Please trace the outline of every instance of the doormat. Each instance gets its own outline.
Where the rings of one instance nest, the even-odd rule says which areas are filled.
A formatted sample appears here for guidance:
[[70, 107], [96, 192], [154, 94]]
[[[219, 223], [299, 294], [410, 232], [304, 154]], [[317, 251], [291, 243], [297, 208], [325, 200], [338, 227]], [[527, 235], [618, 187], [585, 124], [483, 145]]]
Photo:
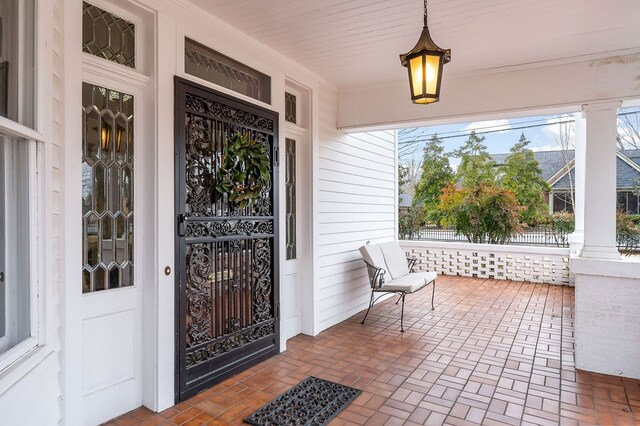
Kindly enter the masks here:
[[363, 391], [329, 381], [310, 376], [295, 386], [266, 404], [244, 420], [247, 423], [258, 426], [267, 425], [326, 425], [352, 402]]

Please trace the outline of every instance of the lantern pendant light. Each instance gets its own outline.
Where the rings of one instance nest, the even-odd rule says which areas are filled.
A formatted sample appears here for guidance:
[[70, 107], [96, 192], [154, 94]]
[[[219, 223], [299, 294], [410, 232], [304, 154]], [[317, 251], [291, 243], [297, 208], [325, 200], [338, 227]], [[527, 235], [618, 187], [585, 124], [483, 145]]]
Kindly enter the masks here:
[[435, 44], [429, 33], [427, 18], [427, 0], [424, 0], [424, 26], [420, 37], [413, 49], [406, 53], [400, 55], [400, 59], [403, 66], [407, 67], [408, 71], [412, 103], [425, 104], [436, 102], [439, 100], [442, 76], [443, 66], [451, 60], [451, 49], [442, 49]]

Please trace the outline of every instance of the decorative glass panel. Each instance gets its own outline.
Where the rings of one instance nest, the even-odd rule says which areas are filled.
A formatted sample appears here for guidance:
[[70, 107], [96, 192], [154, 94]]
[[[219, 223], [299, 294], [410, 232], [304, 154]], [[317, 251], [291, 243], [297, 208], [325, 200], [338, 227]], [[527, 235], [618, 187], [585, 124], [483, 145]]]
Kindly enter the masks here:
[[91, 54], [135, 69], [135, 25], [109, 12], [83, 1], [83, 52]]
[[83, 266], [82, 270], [83, 292], [89, 292], [133, 285], [133, 160], [133, 96], [99, 86], [83, 83], [83, 151], [82, 155], [83, 243]]
[[296, 102], [297, 100], [295, 95], [285, 92], [285, 120], [292, 123], [297, 123]]
[[271, 103], [271, 78], [267, 75], [260, 72], [186, 37], [185, 42], [185, 69], [187, 73], [242, 94], [266, 103]]
[[296, 259], [296, 140], [286, 138], [286, 142], [285, 165], [286, 169], [285, 174], [285, 186], [286, 208], [285, 218], [286, 226], [286, 260]]

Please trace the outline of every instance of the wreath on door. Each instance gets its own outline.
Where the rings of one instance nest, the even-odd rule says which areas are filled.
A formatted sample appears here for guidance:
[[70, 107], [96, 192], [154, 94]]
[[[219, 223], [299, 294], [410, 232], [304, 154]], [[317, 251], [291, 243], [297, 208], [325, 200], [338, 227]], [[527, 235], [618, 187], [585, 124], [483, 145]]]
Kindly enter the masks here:
[[269, 186], [271, 178], [270, 169], [270, 161], [267, 145], [255, 139], [250, 139], [247, 134], [236, 133], [227, 140], [226, 148], [223, 152], [220, 165], [217, 172], [217, 184], [215, 188], [220, 194], [227, 195], [228, 202], [235, 207], [242, 209], [248, 206], [255, 205], [263, 192]]

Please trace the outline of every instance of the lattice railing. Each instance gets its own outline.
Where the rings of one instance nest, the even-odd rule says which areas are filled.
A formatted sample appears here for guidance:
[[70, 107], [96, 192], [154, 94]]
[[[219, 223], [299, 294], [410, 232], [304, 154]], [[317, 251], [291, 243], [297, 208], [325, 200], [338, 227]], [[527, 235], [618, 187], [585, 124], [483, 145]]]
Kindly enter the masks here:
[[569, 248], [530, 247], [461, 243], [430, 242], [416, 241], [400, 241], [400, 245], [407, 254], [418, 259], [415, 270], [428, 271], [434, 271], [438, 274], [500, 279], [506, 279], [539, 283], [560, 284], [569, 284]]

